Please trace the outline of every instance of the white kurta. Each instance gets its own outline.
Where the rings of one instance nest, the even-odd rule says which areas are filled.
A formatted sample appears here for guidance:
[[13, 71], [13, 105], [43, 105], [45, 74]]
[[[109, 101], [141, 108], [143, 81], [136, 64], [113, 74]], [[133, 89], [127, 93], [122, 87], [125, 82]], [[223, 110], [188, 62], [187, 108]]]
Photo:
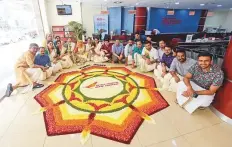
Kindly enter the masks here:
[[[202, 106], [203, 107], [208, 107], [212, 102], [214, 98], [214, 95], [200, 95], [196, 98], [187, 98], [182, 95], [183, 93], [183, 92], [187, 90], [187, 86], [185, 85], [183, 81], [182, 81], [178, 83], [177, 92], [177, 100], [179, 105], [184, 107], [186, 110], [187, 111], [191, 114], [198, 108]], [[193, 82], [190, 82], [193, 89], [193, 90], [197, 91], [206, 90], [197, 85]]]
[[[148, 58], [152, 61], [156, 60], [160, 57], [158, 57], [158, 53], [156, 49], [152, 48], [151, 49], [150, 51], [148, 50], [144, 47], [142, 53], [142, 55], [147, 57]], [[142, 59], [140, 59], [139, 64], [140, 64], [139, 69], [140, 67], [141, 72], [148, 72], [154, 70], [156, 66], [156, 63], [148, 65], [146, 62], [146, 59], [145, 61], [142, 57]]]
[[148, 72], [154, 70], [156, 66], [156, 63], [148, 65], [146, 62], [146, 59], [145, 61], [142, 57], [142, 59], [140, 59], [139, 64], [139, 68], [141, 72]]
[[[169, 73], [165, 75], [162, 81], [162, 85], [163, 83], [162, 88], [165, 89], [166, 89], [171, 92], [176, 92], [177, 91], [177, 87], [178, 83], [177, 84], [175, 80], [170, 73]], [[181, 81], [183, 81], [183, 77], [178, 74], [177, 75]]]
[[127, 59], [128, 57], [128, 62], [127, 60], [128, 64], [129, 65], [130, 65], [134, 62], [133, 61], [132, 55], [128, 55]]
[[134, 56], [134, 61], [136, 66], [137, 66], [141, 65], [139, 63], [142, 58], [141, 54], [135, 53]]
[[62, 66], [61, 62], [57, 61], [58, 62], [54, 63], [55, 58], [57, 55], [56, 51], [54, 48], [50, 54], [49, 55], [51, 63], [52, 61], [53, 73], [56, 73], [62, 70]]
[[[162, 67], [160, 63], [154, 71], [154, 75], [158, 78], [157, 79], [161, 81], [162, 80], [163, 80], [162, 74], [163, 72], [162, 71]], [[167, 66], [166, 69], [168, 70]]]

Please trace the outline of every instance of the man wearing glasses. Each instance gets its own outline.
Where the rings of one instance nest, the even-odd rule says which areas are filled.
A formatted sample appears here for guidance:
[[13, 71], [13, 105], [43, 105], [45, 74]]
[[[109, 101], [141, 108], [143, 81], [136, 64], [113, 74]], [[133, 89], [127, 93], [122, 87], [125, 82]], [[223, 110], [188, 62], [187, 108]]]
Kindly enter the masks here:
[[13, 86], [12, 84], [8, 84], [6, 92], [4, 97], [9, 97], [14, 90], [20, 87], [25, 87], [30, 86], [34, 89], [36, 88], [40, 88], [44, 86], [45, 85], [37, 83], [39, 82], [39, 81], [44, 79], [44, 74], [46, 74], [46, 70], [44, 66], [42, 66], [34, 64], [35, 55], [39, 49], [38, 45], [35, 43], [31, 43], [29, 47], [29, 50], [23, 53], [23, 54], [17, 61], [15, 65], [15, 69], [16, 79], [17, 81], [15, 85]]

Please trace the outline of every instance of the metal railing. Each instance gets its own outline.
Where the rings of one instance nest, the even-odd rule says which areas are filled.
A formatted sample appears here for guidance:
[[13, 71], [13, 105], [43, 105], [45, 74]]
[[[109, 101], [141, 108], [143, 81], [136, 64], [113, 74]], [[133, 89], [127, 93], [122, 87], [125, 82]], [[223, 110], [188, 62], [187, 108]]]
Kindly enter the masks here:
[[228, 46], [228, 41], [223, 41], [225, 42], [209, 43], [200, 43], [196, 44], [182, 43], [177, 46], [177, 49], [182, 49], [186, 51], [186, 55], [189, 59], [190, 58], [197, 60], [198, 54], [201, 52], [207, 51], [212, 54], [213, 58], [213, 63], [219, 65], [221, 68], [223, 61], [223, 60], [226, 50]]

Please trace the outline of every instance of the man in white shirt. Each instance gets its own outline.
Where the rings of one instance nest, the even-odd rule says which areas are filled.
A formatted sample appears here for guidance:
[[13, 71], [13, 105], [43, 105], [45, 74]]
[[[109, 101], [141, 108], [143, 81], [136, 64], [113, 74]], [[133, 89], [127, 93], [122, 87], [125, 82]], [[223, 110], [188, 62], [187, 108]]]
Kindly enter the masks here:
[[133, 63], [131, 62], [133, 61], [132, 58], [133, 52], [136, 45], [134, 44], [132, 39], [130, 39], [129, 38], [128, 43], [125, 47], [124, 50], [124, 54], [126, 59], [125, 66], [126, 66]]
[[141, 58], [139, 62], [140, 67], [139, 67], [142, 72], [148, 72], [154, 70], [156, 66], [156, 64], [159, 58], [158, 53], [158, 51], [152, 47], [151, 42], [147, 41], [146, 40], [145, 47], [143, 48], [142, 55], [142, 60]]
[[159, 57], [159, 60], [160, 62], [164, 53], [164, 51], [166, 44], [162, 39], [159, 43], [158, 53]]

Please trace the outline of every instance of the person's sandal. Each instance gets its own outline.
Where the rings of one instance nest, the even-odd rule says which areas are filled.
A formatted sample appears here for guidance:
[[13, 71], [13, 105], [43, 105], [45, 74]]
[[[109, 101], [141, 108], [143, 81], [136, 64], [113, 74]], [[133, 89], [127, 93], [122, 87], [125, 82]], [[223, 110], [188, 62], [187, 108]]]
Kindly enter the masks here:
[[200, 107], [197, 109], [201, 110], [205, 110], [207, 108], [205, 107]]
[[45, 86], [42, 84], [37, 84], [33, 86], [33, 89], [41, 88]]
[[179, 104], [176, 98], [174, 101], [176, 104]]
[[5, 97], [10, 97], [13, 91], [12, 83], [11, 85], [10, 82], [7, 86], [7, 91], [6, 89]]

